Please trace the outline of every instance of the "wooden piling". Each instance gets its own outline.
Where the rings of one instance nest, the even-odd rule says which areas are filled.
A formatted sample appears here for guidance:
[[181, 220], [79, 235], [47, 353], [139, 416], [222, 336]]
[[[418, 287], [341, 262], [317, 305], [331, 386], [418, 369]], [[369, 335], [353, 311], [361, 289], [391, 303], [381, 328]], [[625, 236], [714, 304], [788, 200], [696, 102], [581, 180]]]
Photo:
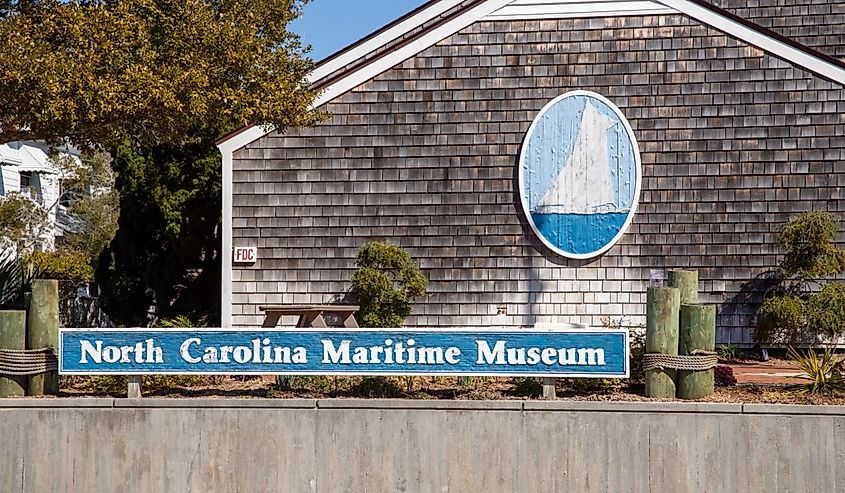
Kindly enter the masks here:
[[[34, 280], [32, 284], [32, 295], [28, 319], [26, 342], [28, 349], [41, 349], [47, 347], [58, 349], [59, 307], [58, 280]], [[29, 377], [27, 394], [35, 396], [47, 394], [54, 395], [58, 393], [58, 375], [56, 371], [53, 371]]]
[[[683, 355], [691, 355], [693, 351], [700, 350], [711, 352], [715, 350], [716, 314], [716, 305], [693, 305], [685, 304], [680, 306], [680, 335], [679, 352]], [[677, 398], [692, 400], [702, 398], [714, 394], [714, 369], [704, 371], [678, 371], [677, 380]]]
[[669, 287], [674, 287], [680, 289], [680, 304], [694, 304], [698, 303], [698, 286], [699, 282], [698, 275], [698, 271], [674, 270], [668, 271], [667, 282]]
[[[20, 310], [9, 310], [7, 311], [0, 311], [0, 349], [13, 349], [20, 350], [25, 349], [26, 339], [26, 311]], [[27, 377], [0, 374], [0, 398], [15, 397], [26, 396]]]
[[[673, 355], [678, 355], [680, 290], [672, 287], [664, 288], [649, 287], [647, 291], [647, 311], [646, 352]], [[646, 396], [660, 398], [676, 398], [676, 371], [669, 369], [661, 370], [647, 370], [645, 376]]]

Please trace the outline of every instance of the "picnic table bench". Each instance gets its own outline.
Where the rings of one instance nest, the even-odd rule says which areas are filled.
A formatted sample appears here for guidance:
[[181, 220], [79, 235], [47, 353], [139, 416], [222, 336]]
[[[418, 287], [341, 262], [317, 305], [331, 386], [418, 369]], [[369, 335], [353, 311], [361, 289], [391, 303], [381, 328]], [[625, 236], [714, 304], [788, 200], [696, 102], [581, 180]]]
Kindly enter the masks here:
[[282, 316], [299, 316], [296, 327], [328, 328], [324, 315], [338, 318], [344, 328], [359, 328], [354, 315], [359, 309], [359, 305], [292, 305], [262, 306], [258, 308], [266, 315], [261, 327], [268, 328], [276, 327]]

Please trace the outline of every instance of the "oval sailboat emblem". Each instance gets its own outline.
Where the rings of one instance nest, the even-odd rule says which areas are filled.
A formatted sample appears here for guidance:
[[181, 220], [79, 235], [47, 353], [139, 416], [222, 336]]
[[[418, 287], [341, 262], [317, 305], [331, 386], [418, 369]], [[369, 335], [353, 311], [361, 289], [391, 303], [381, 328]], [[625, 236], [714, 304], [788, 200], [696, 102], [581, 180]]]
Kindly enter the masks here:
[[619, 108], [601, 95], [586, 91], [574, 91], [562, 95], [548, 103], [537, 116], [528, 131], [522, 147], [519, 165], [519, 182], [522, 206], [532, 229], [544, 244], [555, 252], [568, 258], [581, 259], [592, 258], [609, 250], [622, 236], [630, 224], [637, 208], [641, 182], [641, 165], [639, 151], [632, 129]]

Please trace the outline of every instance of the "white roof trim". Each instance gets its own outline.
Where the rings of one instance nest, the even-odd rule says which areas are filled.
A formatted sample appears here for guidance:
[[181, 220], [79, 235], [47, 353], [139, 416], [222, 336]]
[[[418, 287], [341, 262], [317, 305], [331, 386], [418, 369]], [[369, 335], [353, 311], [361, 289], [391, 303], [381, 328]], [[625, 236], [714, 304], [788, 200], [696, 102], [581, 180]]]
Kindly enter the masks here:
[[813, 56], [775, 38], [769, 37], [715, 11], [708, 9], [688, 0], [657, 0], [662, 4], [668, 7], [673, 8], [695, 19], [702, 23], [757, 47], [767, 52], [841, 84], [845, 84], [845, 70], [829, 61]]
[[[509, 12], [519, 12], [514, 9], [532, 6], [530, 10], [521, 10], [522, 15], [539, 15], [568, 16], [569, 12], [582, 12], [578, 15], [588, 15], [591, 9], [603, 9], [602, 5], [622, 4], [637, 5], [637, 14], [680, 12], [716, 29], [836, 82], [845, 85], [845, 70], [829, 61], [813, 56], [777, 39], [767, 36], [715, 11], [703, 7], [690, 0], [662, 0], [648, 1], [626, 0], [489, 0], [470, 7], [453, 19], [427, 32], [418, 39], [350, 72], [326, 87], [314, 101], [314, 106], [318, 107], [336, 98], [468, 26], [486, 18], [490, 20]], [[383, 45], [407, 34], [459, 4], [460, 0], [442, 0], [353, 49], [315, 68], [309, 79], [313, 81], [321, 79]], [[225, 153], [231, 153], [270, 133], [273, 128], [263, 127], [251, 127], [219, 143], [218, 148]], [[662, 5], [661, 9], [651, 10], [656, 3]]]
[[[318, 107], [338, 97], [396, 65], [401, 63], [449, 36], [482, 19], [489, 14], [499, 9], [514, 0], [488, 0], [471, 7], [456, 17], [441, 25], [427, 32], [415, 41], [390, 52], [385, 56], [376, 59], [360, 68], [347, 74], [336, 82], [331, 84], [322, 91], [314, 101], [314, 107]], [[235, 151], [273, 131], [265, 127], [252, 127], [222, 142], [217, 146], [222, 152]], [[353, 59], [344, 62], [342, 66], [352, 63]]]
[[580, 0], [515, 0], [514, 2], [491, 14], [484, 19], [490, 21], [577, 18], [670, 14], [677, 11], [650, 0], [594, 0], [590, 1]]
[[433, 4], [410, 17], [400, 22], [376, 36], [352, 48], [338, 56], [318, 65], [310, 75], [308, 80], [315, 82], [354, 62], [390, 42], [416, 29], [462, 3], [465, 0], [444, 0]]

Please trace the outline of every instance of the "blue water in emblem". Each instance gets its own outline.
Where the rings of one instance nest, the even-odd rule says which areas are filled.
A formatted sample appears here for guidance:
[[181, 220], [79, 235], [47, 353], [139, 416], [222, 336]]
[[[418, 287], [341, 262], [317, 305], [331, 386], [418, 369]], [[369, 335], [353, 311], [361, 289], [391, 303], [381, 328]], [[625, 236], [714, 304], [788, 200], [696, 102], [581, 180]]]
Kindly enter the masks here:
[[575, 254], [589, 254], [599, 250], [609, 243], [620, 232], [629, 214], [628, 213], [574, 214], [543, 214], [531, 212], [534, 223], [546, 240], [560, 249]]

